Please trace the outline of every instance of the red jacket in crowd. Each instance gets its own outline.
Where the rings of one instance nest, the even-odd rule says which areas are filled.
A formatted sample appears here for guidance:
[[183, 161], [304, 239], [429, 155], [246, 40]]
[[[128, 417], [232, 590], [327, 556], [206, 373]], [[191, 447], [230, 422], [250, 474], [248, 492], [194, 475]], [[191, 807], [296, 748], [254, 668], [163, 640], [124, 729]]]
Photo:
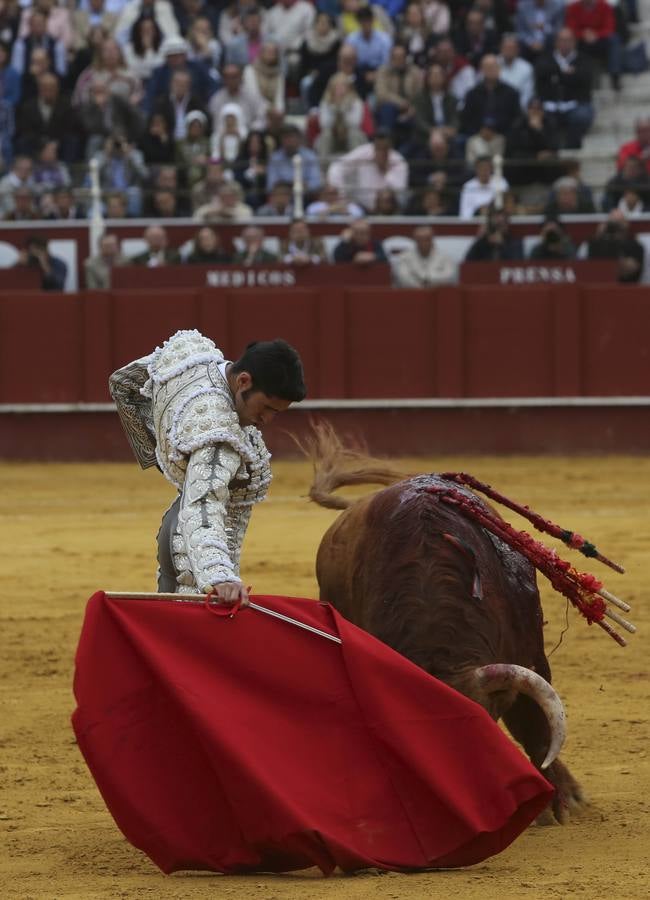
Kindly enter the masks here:
[[586, 0], [579, 0], [566, 6], [565, 23], [578, 40], [582, 39], [584, 32], [590, 30], [594, 32], [599, 38], [607, 38], [615, 32], [615, 19], [612, 7], [604, 0], [595, 0], [595, 2], [586, 2]]

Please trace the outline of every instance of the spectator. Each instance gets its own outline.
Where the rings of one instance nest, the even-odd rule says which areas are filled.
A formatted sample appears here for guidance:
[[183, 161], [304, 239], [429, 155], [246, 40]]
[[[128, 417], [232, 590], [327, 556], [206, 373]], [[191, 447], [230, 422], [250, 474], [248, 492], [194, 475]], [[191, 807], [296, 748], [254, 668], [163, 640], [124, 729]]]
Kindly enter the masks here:
[[248, 130], [242, 109], [237, 103], [227, 103], [221, 108], [215, 129], [211, 139], [211, 157], [220, 158], [229, 166], [233, 165], [238, 158], [247, 136]]
[[452, 40], [443, 37], [434, 47], [431, 61], [441, 65], [445, 74], [446, 84], [446, 89], [457, 101], [459, 106], [463, 104], [467, 94], [476, 84], [477, 80], [476, 71], [466, 58], [457, 53]]
[[338, 188], [330, 184], [325, 184], [319, 193], [318, 199], [308, 205], [306, 212], [307, 217], [322, 220], [341, 217], [352, 218], [361, 218], [365, 215], [363, 209], [358, 205], [348, 200], [340, 194]]
[[496, 56], [489, 54], [482, 59], [481, 66], [482, 81], [469, 91], [466, 97], [460, 120], [460, 130], [464, 135], [471, 136], [479, 131], [486, 117], [494, 119], [494, 128], [500, 135], [505, 135], [520, 114], [520, 102], [518, 92], [500, 80], [500, 66]]
[[74, 162], [79, 158], [81, 146], [78, 121], [68, 101], [60, 95], [58, 79], [54, 74], [45, 74], [39, 77], [37, 97], [25, 103], [21, 104], [17, 119], [15, 151], [20, 154], [35, 155], [44, 138], [57, 141], [61, 150], [61, 158], [67, 162]]
[[340, 13], [337, 20], [337, 25], [342, 35], [346, 37], [359, 30], [358, 14], [362, 7], [367, 5], [373, 14], [376, 27], [380, 30], [392, 35], [394, 31], [393, 24], [390, 18], [383, 7], [377, 4], [367, 4], [366, 0], [340, 0], [340, 4], [336, 4], [340, 9]]
[[635, 126], [636, 138], [622, 145], [618, 151], [617, 162], [617, 167], [620, 171], [623, 167], [626, 159], [631, 156], [637, 157], [643, 162], [647, 172], [650, 176], [650, 118], [641, 118], [636, 121]]
[[127, 0], [121, 10], [115, 30], [116, 38], [124, 45], [128, 40], [134, 23], [143, 16], [153, 18], [165, 39], [179, 36], [179, 29], [177, 20], [174, 14], [172, 3], [167, 0]]
[[68, 169], [58, 158], [58, 145], [56, 141], [45, 139], [42, 144], [33, 170], [33, 182], [38, 192], [51, 191], [61, 187], [67, 187], [72, 183]]
[[450, 11], [448, 4], [439, 0], [423, 0], [422, 7], [424, 15], [424, 19], [431, 33], [439, 37], [448, 35], [450, 31], [451, 21]]
[[377, 127], [390, 130], [397, 129], [403, 141], [409, 138], [415, 121], [416, 111], [415, 106], [416, 100], [422, 89], [422, 70], [417, 66], [409, 63], [405, 46], [401, 44], [394, 44], [391, 49], [389, 62], [377, 69], [374, 91], [376, 103], [374, 117]]
[[346, 42], [356, 50], [357, 58], [357, 64], [369, 85], [374, 85], [377, 71], [380, 67], [388, 64], [393, 40], [384, 32], [375, 27], [375, 20], [374, 13], [368, 6], [360, 8], [357, 14], [359, 29], [346, 37]]
[[218, 68], [221, 62], [222, 49], [216, 37], [210, 16], [204, 13], [194, 19], [187, 34], [188, 48], [188, 59], [202, 66], [216, 81], [219, 77]]
[[484, 118], [483, 123], [479, 131], [469, 139], [466, 145], [465, 157], [468, 165], [473, 166], [479, 157], [483, 157], [487, 156], [491, 159], [498, 155], [502, 157], [505, 149], [505, 137], [496, 131], [496, 120], [488, 116]]
[[364, 114], [364, 105], [348, 78], [340, 73], [331, 77], [319, 108], [319, 118], [320, 132], [317, 142], [318, 155], [325, 158], [347, 152], [366, 142], [367, 138], [362, 129]]
[[488, 157], [480, 157], [475, 164], [475, 176], [464, 184], [461, 191], [459, 216], [464, 219], [469, 219], [489, 208], [498, 196], [506, 192], [509, 186], [503, 177], [499, 177], [494, 174], [492, 160]]
[[493, 29], [486, 26], [484, 13], [476, 7], [472, 7], [467, 13], [464, 22], [458, 30], [455, 43], [458, 53], [477, 69], [479, 68], [483, 59], [487, 55], [493, 55], [497, 53], [499, 40], [497, 34]]
[[143, 135], [138, 143], [139, 148], [147, 164], [153, 165], [170, 164], [175, 161], [175, 142], [169, 128], [168, 120], [163, 112], [154, 112], [150, 117]]
[[518, 185], [529, 185], [536, 182], [548, 183], [557, 179], [559, 164], [556, 157], [559, 139], [554, 123], [545, 113], [541, 100], [533, 97], [529, 102], [525, 114], [520, 116], [513, 125], [508, 135], [505, 154], [507, 159], [511, 164], [506, 166], [506, 174], [509, 182]]
[[[425, 18], [423, 5], [418, 2], [410, 2], [406, 7], [403, 19], [398, 32], [398, 40], [405, 48], [407, 55], [420, 70], [425, 69], [427, 62], [427, 51], [432, 43], [432, 32]], [[448, 26], [441, 34], [446, 34], [449, 30]], [[449, 10], [446, 6], [447, 18], [449, 21]]]
[[169, 248], [167, 234], [163, 227], [156, 225], [151, 225], [146, 228], [143, 236], [147, 246], [147, 250], [129, 259], [130, 264], [154, 267], [177, 264], [181, 261], [177, 249]]
[[279, 262], [277, 256], [264, 248], [264, 233], [263, 229], [257, 226], [249, 226], [241, 233], [242, 250], [237, 251], [234, 257], [234, 263], [248, 267], [257, 265], [272, 264]]
[[244, 222], [253, 218], [253, 209], [243, 202], [241, 186], [236, 182], [226, 182], [219, 187], [215, 200], [197, 209], [194, 214], [195, 219], [206, 222]]
[[309, 106], [314, 107], [319, 104], [326, 88], [334, 74], [343, 74], [354, 87], [357, 93], [362, 99], [366, 98], [369, 92], [369, 86], [357, 65], [357, 54], [355, 48], [348, 44], [342, 44], [338, 52], [335, 72], [331, 74], [329, 69], [323, 69], [315, 78], [309, 88], [307, 96]]
[[139, 112], [120, 96], [110, 92], [108, 86], [102, 82], [97, 82], [91, 87], [89, 100], [80, 106], [79, 117], [87, 138], [86, 145], [86, 159], [91, 159], [101, 148], [108, 137], [116, 131], [125, 135], [130, 144], [136, 142], [142, 134], [142, 120]]
[[437, 248], [434, 238], [434, 230], [429, 226], [417, 226], [413, 232], [413, 246], [400, 253], [394, 263], [394, 274], [397, 285], [401, 287], [412, 288], [420, 288], [453, 282], [456, 277], [456, 265], [452, 260]]
[[411, 215], [433, 217], [440, 217], [454, 215], [458, 204], [450, 198], [448, 192], [443, 189], [438, 189], [432, 185], [416, 192], [411, 196], [407, 210], [407, 214]]
[[21, 13], [18, 0], [6, 0], [0, 7], [0, 40], [12, 46], [17, 36]]
[[548, 261], [574, 259], [576, 252], [576, 248], [558, 219], [550, 217], [545, 220], [540, 233], [540, 241], [532, 247], [529, 256], [530, 260], [541, 260]]
[[43, 218], [59, 221], [85, 219], [85, 212], [83, 207], [76, 202], [73, 192], [69, 187], [60, 187], [53, 192], [43, 195], [41, 199], [41, 214]]
[[[92, 65], [94, 61], [99, 59], [104, 41], [111, 37], [110, 33], [104, 30], [101, 25], [95, 25], [90, 28], [87, 39], [87, 44], [78, 49], [69, 60], [65, 81], [65, 89], [67, 94], [72, 92], [81, 74]], [[29, 79], [24, 84], [25, 89], [35, 92], [35, 84], [32, 84], [32, 76], [36, 78], [45, 71], [53, 71], [46, 53], [47, 64], [43, 70], [40, 55], [35, 70], [34, 66], [37, 56], [46, 52], [37, 47], [32, 54]]]
[[107, 36], [114, 33], [118, 17], [115, 13], [107, 10], [105, 0], [89, 0], [85, 8], [78, 8], [73, 11], [71, 24], [72, 30], [72, 48], [75, 52], [89, 46], [91, 30], [96, 27], [100, 27]]
[[613, 7], [604, 0], [576, 0], [566, 6], [565, 25], [572, 31], [580, 51], [606, 65], [614, 90], [619, 91], [622, 60], [622, 54], [620, 38], [616, 31], [616, 25]]
[[455, 136], [458, 124], [458, 103], [456, 99], [446, 88], [447, 81], [443, 67], [438, 63], [433, 63], [427, 71], [426, 86], [417, 95], [414, 100], [414, 107], [416, 134], [419, 139], [428, 139], [432, 128], [445, 135], [447, 139]]
[[376, 131], [373, 142], [359, 147], [332, 163], [328, 171], [328, 181], [346, 193], [353, 200], [368, 209], [374, 208], [377, 193], [381, 188], [389, 187], [401, 194], [407, 186], [408, 167], [404, 158], [392, 148], [390, 135], [381, 131]]
[[579, 148], [594, 118], [594, 112], [591, 100], [592, 69], [589, 60], [576, 51], [575, 39], [570, 29], [562, 28], [556, 36], [554, 52], [541, 55], [535, 66], [536, 87], [537, 93], [544, 105], [544, 109], [553, 120], [559, 132], [563, 137], [563, 145], [567, 148]]
[[185, 261], [190, 264], [210, 265], [213, 264], [227, 264], [232, 261], [230, 256], [223, 248], [220, 237], [214, 229], [208, 226], [203, 226], [197, 232], [194, 238], [192, 251], [188, 256]]
[[[247, 13], [252, 8], [246, 0], [226, 0], [219, 19], [217, 36], [223, 47], [227, 48], [246, 27]], [[263, 27], [267, 14], [266, 9], [257, 7]], [[246, 60], [236, 64], [243, 66], [250, 60]]]
[[171, 190], [154, 188], [146, 213], [148, 218], [175, 218], [183, 214], [179, 209], [177, 194]]
[[606, 222], [599, 225], [595, 237], [588, 241], [587, 259], [618, 259], [618, 281], [624, 283], [637, 283], [641, 278], [643, 272], [645, 252], [643, 246], [630, 231], [629, 226], [622, 213], [618, 210], [611, 211]]
[[311, 194], [316, 192], [320, 189], [322, 182], [319, 162], [315, 153], [302, 145], [302, 134], [296, 126], [288, 125], [282, 128], [280, 135], [280, 147], [271, 154], [267, 171], [267, 189], [271, 189], [279, 180], [293, 184], [294, 178], [294, 158], [297, 154], [302, 162], [302, 178], [306, 193]]
[[148, 176], [148, 172], [141, 151], [131, 146], [119, 133], [112, 137], [107, 138], [104, 149], [97, 154], [101, 187], [103, 191], [118, 191], [126, 194], [128, 205], [128, 215], [137, 216], [141, 213], [142, 197], [142, 187]]
[[266, 111], [270, 109], [279, 112], [284, 112], [285, 106], [285, 80], [282, 68], [282, 60], [279, 45], [266, 41], [262, 46], [259, 54], [253, 63], [248, 64], [243, 70], [242, 81], [244, 88], [252, 93], [257, 93], [261, 98]]
[[521, 109], [525, 111], [535, 92], [535, 80], [533, 66], [520, 56], [520, 50], [518, 38], [515, 34], [507, 33], [502, 36], [498, 60], [500, 68], [500, 80], [514, 89], [518, 91]]
[[189, 187], [193, 187], [201, 178], [209, 158], [210, 148], [210, 141], [206, 134], [207, 126], [207, 116], [200, 110], [194, 110], [185, 115], [186, 137], [176, 142], [175, 157], [176, 163], [184, 173]]
[[241, 185], [244, 191], [246, 202], [256, 209], [263, 203], [266, 196], [267, 169], [269, 152], [268, 145], [264, 132], [258, 131], [251, 131], [240, 149], [239, 158], [232, 167], [235, 177]]
[[270, 217], [291, 217], [293, 214], [292, 191], [292, 185], [287, 182], [276, 182], [268, 195], [267, 202], [257, 209], [256, 215]]
[[296, 220], [290, 224], [287, 236], [281, 243], [280, 259], [286, 264], [297, 266], [317, 265], [327, 261], [324, 245], [321, 239], [312, 237], [307, 223], [302, 220]]
[[227, 181], [223, 164], [219, 159], [210, 159], [207, 164], [203, 178], [192, 187], [191, 194], [192, 209], [195, 211], [201, 206], [209, 203], [216, 199], [219, 187]]
[[[321, 11], [317, 13], [316, 19], [309, 29], [301, 46], [299, 75], [301, 88], [301, 95], [308, 107], [317, 106], [321, 96], [315, 98], [312, 91], [313, 86], [317, 81], [324, 88], [330, 76], [337, 70], [337, 57], [341, 44], [340, 34], [332, 18], [326, 13]], [[356, 52], [354, 52], [354, 66], [356, 69]]]
[[218, 89], [218, 82], [202, 64], [188, 58], [189, 47], [186, 41], [179, 37], [172, 37], [164, 40], [160, 49], [164, 62], [153, 71], [148, 83], [144, 105], [145, 112], [150, 113], [154, 108], [157, 98], [167, 95], [170, 89], [170, 85], [174, 72], [181, 70], [189, 72], [191, 81], [190, 95], [196, 98], [201, 104], [206, 105]]
[[366, 219], [361, 218], [354, 221], [342, 232], [342, 239], [334, 249], [334, 262], [339, 263], [352, 263], [363, 266], [378, 262], [387, 262], [387, 258], [381, 243], [372, 238], [370, 225]]
[[591, 214], [596, 212], [591, 196], [580, 192], [578, 180], [571, 176], [563, 176], [555, 182], [549, 196], [544, 212], [547, 217], [557, 218], [558, 216]]
[[127, 261], [121, 254], [117, 235], [104, 233], [100, 238], [97, 255], [89, 257], [84, 261], [85, 285], [87, 290], [110, 290], [112, 283], [112, 271], [114, 267], [124, 265]]
[[124, 219], [128, 217], [127, 199], [124, 193], [117, 191], [113, 191], [106, 194], [105, 201], [105, 215], [107, 219]]
[[72, 98], [73, 104], [79, 105], [89, 100], [92, 86], [97, 83], [102, 83], [106, 84], [110, 92], [119, 96], [127, 102], [134, 106], [138, 105], [142, 97], [142, 84], [135, 74], [129, 71], [126, 67], [120, 45], [113, 38], [108, 38], [103, 41], [93, 59], [93, 63], [80, 74], [75, 86]]
[[624, 206], [634, 210], [636, 214], [650, 207], [650, 177], [640, 157], [628, 156], [624, 161], [622, 169], [612, 178], [607, 182], [603, 199], [603, 210], [607, 212], [617, 207], [625, 195], [629, 195]]
[[19, 73], [10, 63], [10, 46], [0, 40], [0, 102], [7, 104], [13, 111], [21, 97], [21, 77]]
[[260, 95], [242, 83], [242, 72], [238, 67], [228, 63], [224, 68], [222, 73], [224, 86], [217, 91], [209, 102], [208, 108], [213, 120], [213, 128], [217, 130], [221, 111], [226, 104], [236, 104], [241, 108], [247, 130], [264, 128], [266, 120], [266, 107]]
[[163, 59], [161, 48], [163, 37], [161, 30], [153, 18], [140, 16], [134, 23], [131, 29], [130, 38], [123, 49], [124, 57], [127, 68], [145, 84], [147, 83], [156, 68], [163, 64]]
[[18, 186], [13, 191], [9, 198], [10, 204], [7, 211], [2, 218], [6, 221], [20, 221], [37, 220], [41, 218], [41, 214], [36, 201], [37, 197], [36, 192], [31, 188], [27, 186]]
[[400, 214], [400, 207], [394, 191], [389, 188], [383, 188], [377, 192], [375, 200], [375, 205], [372, 211], [373, 216], [392, 216]]
[[[225, 50], [224, 56], [226, 64], [234, 65], [241, 69], [255, 61], [260, 52], [264, 37], [262, 26], [263, 21], [261, 9], [251, 6], [244, 10], [240, 26], [234, 31], [231, 38], [226, 41], [221, 35]], [[227, 14], [222, 14], [221, 19], [222, 24], [227, 18]]]
[[271, 40], [278, 44], [282, 51], [290, 78], [298, 74], [300, 58], [300, 49], [316, 16], [315, 6], [307, 0], [278, 0], [268, 10], [264, 25], [266, 39]]
[[413, 160], [409, 167], [410, 186], [417, 189], [426, 186], [432, 186], [443, 195], [447, 205], [455, 212], [458, 208], [458, 201], [462, 183], [468, 178], [464, 160], [454, 157], [451, 152], [450, 143], [442, 129], [434, 128], [430, 133], [426, 150], [418, 151], [417, 159]]
[[40, 272], [41, 278], [41, 291], [63, 291], [67, 275], [67, 266], [65, 262], [49, 253], [47, 240], [39, 235], [32, 235], [27, 237], [25, 248], [20, 251], [16, 265], [29, 267]]
[[27, 188], [31, 193], [35, 188], [33, 173], [33, 163], [29, 156], [19, 155], [14, 158], [10, 171], [0, 178], [0, 217], [4, 218], [13, 208], [13, 194], [19, 188]]
[[493, 208], [489, 210], [486, 224], [480, 226], [477, 239], [470, 247], [465, 258], [465, 262], [505, 261], [524, 260], [523, 244], [521, 240], [513, 237], [510, 233], [508, 215], [504, 212]]
[[563, 25], [565, 6], [563, 0], [519, 0], [516, 7], [516, 32], [522, 46], [524, 55], [534, 63], [541, 54], [552, 52], [557, 34]]
[[[174, 11], [179, 27], [181, 34], [185, 35], [189, 34], [194, 23], [202, 19], [206, 20], [210, 27], [210, 33], [219, 47], [219, 42], [216, 38], [219, 25], [219, 13], [208, 0], [180, 0], [180, 2], [174, 2]], [[218, 6], [224, 6], [221, 2]]]
[[19, 37], [14, 42], [12, 51], [11, 66], [20, 76], [24, 76], [29, 70], [32, 52], [37, 48], [44, 50], [50, 59], [51, 68], [62, 78], [66, 73], [67, 67], [67, 56], [65, 43], [47, 32], [48, 18], [37, 8], [24, 11]]
[[169, 91], [164, 95], [159, 96], [156, 100], [153, 109], [153, 113], [161, 113], [165, 117], [167, 125], [167, 131], [174, 141], [178, 141], [184, 139], [186, 135], [186, 117], [189, 112], [196, 110], [205, 112], [200, 99], [191, 93], [192, 87], [191, 75], [187, 70], [179, 69], [172, 73], [169, 85]]

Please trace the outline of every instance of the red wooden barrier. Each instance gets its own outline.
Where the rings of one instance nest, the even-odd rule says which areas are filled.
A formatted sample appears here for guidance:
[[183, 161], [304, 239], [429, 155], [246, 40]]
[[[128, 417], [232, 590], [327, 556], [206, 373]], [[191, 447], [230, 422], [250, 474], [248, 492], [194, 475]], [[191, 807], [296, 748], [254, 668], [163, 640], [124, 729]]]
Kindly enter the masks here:
[[486, 286], [420, 290], [317, 288], [164, 291], [159, 289], [71, 295], [34, 293], [0, 296], [0, 403], [107, 402], [107, 373], [126, 362], [150, 351], [178, 329], [196, 327], [213, 337], [229, 356], [236, 356], [250, 340], [282, 336], [296, 346], [303, 356], [311, 398], [521, 397], [650, 395], [650, 288], [562, 286], [533, 286], [522, 289]]

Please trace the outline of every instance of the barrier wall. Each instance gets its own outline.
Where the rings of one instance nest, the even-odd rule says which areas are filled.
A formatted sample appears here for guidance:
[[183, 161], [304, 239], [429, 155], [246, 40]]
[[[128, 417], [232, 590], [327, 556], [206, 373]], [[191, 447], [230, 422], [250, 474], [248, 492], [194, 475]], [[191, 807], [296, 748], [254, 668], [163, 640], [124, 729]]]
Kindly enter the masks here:
[[[650, 287], [564, 285], [526, 288], [448, 287], [430, 291], [407, 291], [375, 288], [361, 289], [222, 290], [86, 292], [75, 295], [32, 293], [0, 296], [0, 404], [104, 403], [109, 400], [106, 377], [113, 369], [148, 352], [179, 328], [197, 328], [213, 337], [229, 356], [236, 356], [249, 340], [282, 336], [297, 347], [303, 357], [311, 399], [374, 398], [397, 398], [473, 398], [650, 397]], [[105, 428], [107, 457], [121, 455], [121, 445], [114, 450], [115, 415], [102, 414], [92, 427], [98, 436], [96, 449], [86, 448], [91, 420], [78, 415], [65, 426], [83, 437], [62, 441], [62, 415], [18, 416], [5, 410], [0, 417], [0, 456], [34, 454], [32, 444], [39, 429], [50, 429], [52, 444], [42, 452], [66, 458], [76, 445], [79, 456], [101, 456], [101, 431]], [[647, 408], [636, 406], [624, 425], [619, 414], [617, 432], [608, 436], [607, 413], [589, 413], [590, 431], [579, 444], [586, 449], [650, 449]], [[402, 431], [398, 443], [404, 452], [423, 452], [417, 435], [430, 431], [422, 416], [442, 422], [440, 412], [417, 410], [419, 415], [398, 419], [356, 412], [345, 415], [354, 424], [373, 421], [374, 449], [385, 449], [395, 438], [382, 434], [382, 422]], [[455, 449], [453, 430], [459, 428], [457, 447], [472, 446], [471, 432], [482, 425], [450, 412], [444, 425], [453, 431], [436, 443], [435, 428], [427, 438], [427, 452]], [[553, 441], [554, 450], [572, 449], [584, 413], [562, 411]], [[495, 450], [537, 449], [523, 431], [519, 440], [486, 442]], [[501, 413], [507, 421], [515, 402], [505, 405]], [[618, 433], [625, 434], [625, 446], [616, 443]], [[492, 411], [489, 428], [499, 428]], [[58, 454], [64, 442], [73, 446]]]

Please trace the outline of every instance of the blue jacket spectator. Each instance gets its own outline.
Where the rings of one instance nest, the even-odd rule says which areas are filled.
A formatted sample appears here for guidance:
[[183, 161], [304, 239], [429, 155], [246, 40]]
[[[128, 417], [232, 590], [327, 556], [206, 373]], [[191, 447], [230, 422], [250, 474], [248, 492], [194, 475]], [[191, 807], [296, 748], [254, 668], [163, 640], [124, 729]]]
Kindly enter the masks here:
[[311, 150], [301, 145], [301, 132], [296, 126], [285, 126], [282, 130], [280, 135], [281, 147], [271, 155], [267, 170], [267, 190], [271, 189], [278, 182], [287, 182], [293, 185], [294, 177], [293, 157], [298, 154], [302, 161], [302, 178], [306, 193], [313, 193], [318, 191], [322, 184], [322, 179], [319, 161], [317, 155]]
[[357, 64], [359, 68], [373, 71], [388, 63], [393, 40], [384, 32], [377, 30], [374, 26], [374, 17], [370, 7], [362, 7], [357, 14], [360, 29], [347, 36], [346, 42], [355, 48], [357, 55]]
[[554, 38], [563, 24], [565, 7], [563, 0], [519, 0], [516, 10], [515, 24], [516, 32], [525, 54], [529, 58], [536, 58], [539, 54], [552, 49]]
[[10, 63], [10, 50], [7, 44], [0, 41], [0, 101], [7, 104], [13, 108], [19, 102], [21, 95], [21, 77], [17, 70]]

